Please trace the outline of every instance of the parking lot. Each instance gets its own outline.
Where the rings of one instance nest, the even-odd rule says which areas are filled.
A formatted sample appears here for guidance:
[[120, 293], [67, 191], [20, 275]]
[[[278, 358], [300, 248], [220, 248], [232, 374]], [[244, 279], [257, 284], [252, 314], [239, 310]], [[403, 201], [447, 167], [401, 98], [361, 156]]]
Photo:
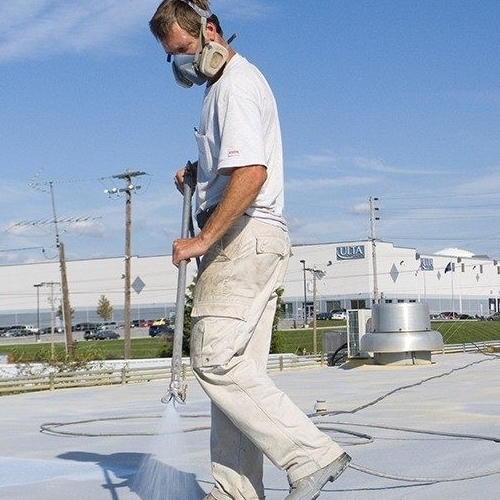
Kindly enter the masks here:
[[[65, 335], [62, 333], [46, 334], [42, 334], [37, 337], [36, 335], [31, 335], [15, 337], [10, 337], [0, 336], [0, 344], [18, 344], [38, 342], [43, 343], [56, 343], [65, 341]], [[145, 327], [137, 327], [135, 328], [131, 328], [131, 338], [149, 337], [149, 328]], [[73, 331], [72, 334], [73, 340], [80, 341], [84, 341], [84, 331]], [[123, 327], [113, 329], [120, 335], [120, 338], [123, 338]]]

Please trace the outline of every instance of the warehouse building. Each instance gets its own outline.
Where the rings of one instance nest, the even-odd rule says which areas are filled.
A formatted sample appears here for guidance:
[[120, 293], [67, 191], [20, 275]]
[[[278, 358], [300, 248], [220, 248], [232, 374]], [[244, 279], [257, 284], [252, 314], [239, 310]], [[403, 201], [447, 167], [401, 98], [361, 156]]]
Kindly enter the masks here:
[[[390, 242], [366, 240], [294, 246], [284, 285], [283, 299], [286, 316], [296, 327], [312, 316], [314, 302], [318, 313], [339, 309], [354, 309], [369, 308], [373, 302], [426, 302], [431, 313], [452, 312], [477, 317], [485, 316], [500, 310], [500, 267], [497, 261], [455, 248], [446, 249], [434, 254], [419, 254], [415, 249], [395, 246]], [[50, 324], [53, 312], [59, 308], [61, 298], [59, 262], [52, 261], [29, 264], [0, 266], [0, 324], [36, 323], [38, 319], [41, 326]], [[70, 302], [73, 312], [73, 323], [99, 320], [96, 311], [99, 299], [103, 294], [114, 307], [114, 321], [123, 321], [124, 285], [124, 258], [106, 258], [67, 262], [67, 268]], [[171, 316], [175, 308], [177, 270], [171, 263], [170, 255], [162, 256], [131, 256], [131, 319], [136, 320]], [[188, 284], [196, 277], [196, 265], [193, 260], [188, 267]]]

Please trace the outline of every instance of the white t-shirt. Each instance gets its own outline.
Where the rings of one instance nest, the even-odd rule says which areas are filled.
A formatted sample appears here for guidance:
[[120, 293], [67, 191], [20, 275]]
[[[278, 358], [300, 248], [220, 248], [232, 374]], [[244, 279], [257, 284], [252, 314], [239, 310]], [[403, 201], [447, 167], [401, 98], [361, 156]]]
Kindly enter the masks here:
[[197, 178], [196, 205], [197, 213], [219, 203], [229, 178], [223, 171], [233, 168], [254, 165], [264, 165], [267, 169], [267, 179], [254, 202], [246, 211], [248, 215], [269, 223], [286, 228], [286, 223], [283, 217], [283, 160], [281, 134], [276, 103], [270, 87], [260, 71], [239, 54], [235, 54], [226, 66], [220, 78], [212, 85], [207, 88], [203, 103], [199, 128], [195, 132], [199, 152]]

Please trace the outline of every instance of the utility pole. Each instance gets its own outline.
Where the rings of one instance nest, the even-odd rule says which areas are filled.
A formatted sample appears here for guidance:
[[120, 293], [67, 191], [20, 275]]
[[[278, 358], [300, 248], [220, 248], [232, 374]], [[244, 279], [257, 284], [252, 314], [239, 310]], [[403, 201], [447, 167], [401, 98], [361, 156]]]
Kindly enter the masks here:
[[66, 352], [72, 357], [74, 354], [74, 348], [72, 332], [72, 325], [71, 310], [69, 298], [69, 292], [64, 245], [60, 240], [55, 205], [52, 180], [49, 184], [53, 215], [53, 222], [55, 231], [56, 245], [59, 255], [61, 278], [62, 308], [63, 320], [66, 344]]
[[131, 324], [131, 241], [132, 215], [132, 193], [138, 190], [142, 186], [137, 186], [133, 184], [133, 178], [140, 176], [145, 175], [145, 172], [139, 171], [133, 171], [127, 170], [121, 174], [111, 176], [116, 179], [120, 179], [125, 181], [125, 188], [119, 189], [106, 190], [105, 192], [109, 194], [115, 194], [124, 192], [126, 196], [125, 211], [125, 249], [124, 260], [125, 264], [124, 277], [124, 359], [131, 359], [131, 336], [130, 332]]
[[375, 221], [378, 221], [380, 218], [376, 216], [376, 212], [380, 209], [374, 205], [374, 202], [378, 201], [378, 198], [370, 197], [369, 201], [370, 203], [370, 237], [372, 249], [372, 257], [373, 279], [373, 300], [376, 304], [380, 302], [379, 292], [378, 287], [378, 278], [377, 265], [376, 248]]
[[[51, 220], [40, 220], [29, 222], [21, 222], [16, 226], [28, 225], [53, 224], [60, 265], [62, 299], [61, 308], [64, 327], [66, 352], [72, 358], [74, 354], [74, 348], [72, 332], [72, 316], [70, 304], [67, 271], [64, 245], [60, 239], [59, 230], [58, 226], [59, 222], [66, 223], [76, 222], [74, 218], [66, 218], [62, 220], [57, 218], [54, 196], [53, 181], [43, 182], [49, 186], [49, 191], [39, 188], [40, 183], [36, 181], [38, 174], [29, 182], [29, 186], [42, 192], [50, 194], [53, 216]], [[83, 218], [78, 218], [79, 221], [92, 219], [89, 217]]]

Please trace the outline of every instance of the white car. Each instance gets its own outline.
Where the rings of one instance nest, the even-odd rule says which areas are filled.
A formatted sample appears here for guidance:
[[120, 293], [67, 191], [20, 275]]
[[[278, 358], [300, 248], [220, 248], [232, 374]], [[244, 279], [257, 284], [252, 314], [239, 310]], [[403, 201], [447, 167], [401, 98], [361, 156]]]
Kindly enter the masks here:
[[346, 320], [346, 311], [344, 310], [332, 310], [330, 314], [330, 319], [335, 320]]

